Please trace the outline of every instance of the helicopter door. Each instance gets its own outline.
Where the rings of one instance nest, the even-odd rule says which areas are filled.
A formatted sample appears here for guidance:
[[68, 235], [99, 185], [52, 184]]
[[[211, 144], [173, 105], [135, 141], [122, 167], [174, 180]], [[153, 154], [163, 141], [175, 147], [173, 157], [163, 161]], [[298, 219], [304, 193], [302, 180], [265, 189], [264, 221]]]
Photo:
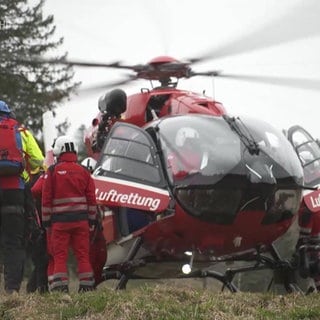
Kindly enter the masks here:
[[[147, 132], [136, 126], [128, 123], [118, 122], [112, 128], [104, 145], [93, 176], [96, 188], [96, 196], [98, 205], [103, 206], [112, 207], [118, 221], [118, 232], [121, 236], [125, 236], [134, 232], [142, 228], [156, 218], [157, 213], [164, 212], [169, 206], [170, 198], [167, 183], [164, 177], [162, 167], [155, 144]], [[115, 218], [108, 214], [109, 220]]]
[[314, 186], [320, 184], [320, 146], [319, 141], [313, 138], [310, 133], [303, 128], [299, 126], [293, 126], [288, 131], [288, 138], [295, 150], [299, 158], [303, 168], [305, 184], [308, 186]]
[[[288, 138], [295, 150], [299, 158], [303, 168], [304, 176], [304, 182], [307, 187], [316, 187], [320, 185], [320, 146], [319, 141], [313, 138], [310, 133], [303, 128], [299, 126], [293, 126], [288, 131]], [[304, 199], [306, 204], [311, 211], [318, 211], [320, 206], [320, 190], [311, 191], [309, 190], [305, 190], [304, 195]]]

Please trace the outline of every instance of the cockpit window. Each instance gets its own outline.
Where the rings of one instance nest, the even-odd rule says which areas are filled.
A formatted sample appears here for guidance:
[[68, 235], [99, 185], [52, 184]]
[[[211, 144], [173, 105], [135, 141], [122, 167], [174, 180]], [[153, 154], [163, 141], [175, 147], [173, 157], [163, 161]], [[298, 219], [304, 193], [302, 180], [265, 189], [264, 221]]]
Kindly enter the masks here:
[[[270, 173], [274, 172], [277, 178], [285, 178], [293, 176], [302, 176], [301, 165], [291, 145], [282, 132], [277, 130], [265, 122], [245, 117], [229, 122], [220, 117], [193, 116], [184, 116], [183, 121], [179, 122], [180, 118], [176, 116], [159, 123], [159, 130], [161, 145], [164, 152], [164, 160], [171, 183], [175, 185], [190, 184], [212, 184], [216, 183], [229, 173], [245, 176], [250, 168], [256, 167], [255, 163], [264, 161]], [[195, 178], [190, 182], [190, 176]]]
[[155, 151], [153, 146], [147, 138], [146, 134], [129, 126], [118, 126], [120, 127], [115, 127], [111, 137], [103, 148], [101, 157], [97, 167], [100, 167], [99, 174], [102, 175], [118, 174], [135, 179], [142, 180], [155, 184], [159, 183], [161, 178], [160, 175], [159, 167], [155, 160]]
[[159, 129], [161, 145], [164, 152], [164, 159], [168, 173], [169, 178], [171, 183], [178, 184], [184, 179], [197, 174], [203, 177], [221, 176], [226, 174], [240, 162], [241, 156], [240, 139], [228, 126], [222, 118], [204, 117], [193, 117], [183, 117], [183, 123], [179, 123], [179, 118], [173, 118], [159, 123]]

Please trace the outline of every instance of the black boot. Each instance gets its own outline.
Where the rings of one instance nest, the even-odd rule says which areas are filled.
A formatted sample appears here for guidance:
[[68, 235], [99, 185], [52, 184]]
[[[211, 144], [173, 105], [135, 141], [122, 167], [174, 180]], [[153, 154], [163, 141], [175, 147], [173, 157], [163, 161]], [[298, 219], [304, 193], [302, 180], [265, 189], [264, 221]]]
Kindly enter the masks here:
[[84, 285], [80, 285], [78, 291], [79, 293], [91, 291], [95, 290], [96, 289], [92, 286]]
[[67, 285], [62, 285], [60, 286], [56, 286], [52, 288], [51, 289], [52, 292], [56, 292], [69, 293], [69, 290]]

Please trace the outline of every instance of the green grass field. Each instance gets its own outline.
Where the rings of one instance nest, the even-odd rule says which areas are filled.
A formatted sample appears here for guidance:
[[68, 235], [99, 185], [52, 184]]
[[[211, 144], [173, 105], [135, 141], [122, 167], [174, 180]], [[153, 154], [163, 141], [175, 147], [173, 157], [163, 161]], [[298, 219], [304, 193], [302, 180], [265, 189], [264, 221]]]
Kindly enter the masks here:
[[307, 296], [295, 294], [282, 295], [269, 293], [242, 293], [216, 292], [211, 290], [195, 289], [188, 287], [169, 286], [161, 284], [157, 285], [145, 285], [121, 291], [116, 291], [107, 286], [103, 286], [94, 292], [79, 294], [71, 291], [70, 295], [57, 293], [42, 295], [36, 294], [28, 295], [24, 293], [8, 296], [3, 294], [0, 298], [0, 319], [40, 319], [91, 319], [128, 320], [157, 319], [161, 320], [198, 319], [226, 320], [243, 319], [273, 319], [285, 320], [320, 319], [320, 294], [311, 294]]

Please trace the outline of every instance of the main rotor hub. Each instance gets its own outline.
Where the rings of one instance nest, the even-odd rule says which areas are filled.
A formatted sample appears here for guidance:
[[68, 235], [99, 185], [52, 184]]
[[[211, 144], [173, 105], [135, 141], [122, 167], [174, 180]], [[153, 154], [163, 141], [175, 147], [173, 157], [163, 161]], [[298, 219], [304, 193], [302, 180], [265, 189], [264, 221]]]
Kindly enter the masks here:
[[186, 78], [190, 76], [190, 70], [189, 63], [185, 63], [175, 59], [169, 56], [160, 56], [153, 59], [147, 64], [145, 66], [141, 66], [135, 69], [137, 73], [137, 78], [141, 78], [149, 80], [157, 80], [163, 83], [171, 83], [170, 77], [173, 77], [178, 79], [182, 78]]

